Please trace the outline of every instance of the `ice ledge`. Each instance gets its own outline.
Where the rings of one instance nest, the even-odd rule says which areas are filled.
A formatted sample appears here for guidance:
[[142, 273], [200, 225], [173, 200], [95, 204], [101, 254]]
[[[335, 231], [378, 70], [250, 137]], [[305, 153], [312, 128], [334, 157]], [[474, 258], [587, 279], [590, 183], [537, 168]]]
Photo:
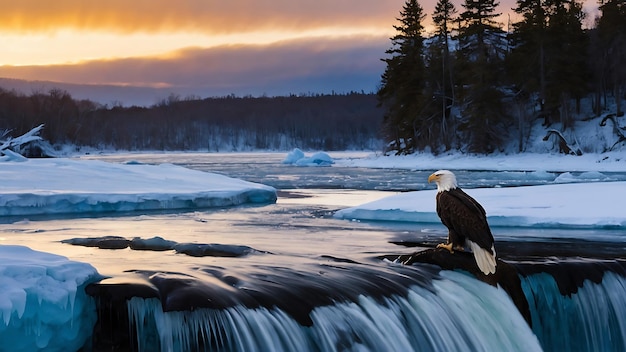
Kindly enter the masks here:
[[85, 293], [84, 288], [87, 284], [101, 279], [95, 268], [89, 264], [72, 261], [65, 257], [47, 253], [35, 251], [23, 246], [0, 245], [0, 340], [2, 344], [1, 351], [8, 347], [15, 351], [35, 351], [39, 350], [56, 351], [65, 351], [79, 350], [91, 335], [97, 318], [95, 301]]
[[3, 180], [0, 184], [0, 216], [80, 213], [132, 211], [193, 209], [232, 206], [249, 203], [274, 203], [277, 198], [276, 190], [272, 187], [216, 174], [193, 170], [169, 164], [156, 165], [116, 164], [90, 160], [52, 159], [32, 159], [20, 163], [4, 162], [0, 175]]

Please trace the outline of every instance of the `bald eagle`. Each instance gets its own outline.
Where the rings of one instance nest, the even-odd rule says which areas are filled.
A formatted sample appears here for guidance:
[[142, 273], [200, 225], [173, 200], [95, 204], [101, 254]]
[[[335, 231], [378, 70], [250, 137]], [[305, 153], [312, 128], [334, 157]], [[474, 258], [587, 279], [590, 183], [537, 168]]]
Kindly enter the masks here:
[[431, 174], [428, 178], [428, 183], [435, 181], [437, 185], [436, 206], [436, 211], [442, 222], [449, 229], [447, 244], [439, 244], [436, 248], [444, 248], [452, 253], [456, 250], [462, 250], [467, 247], [472, 251], [476, 262], [480, 270], [487, 275], [496, 271], [496, 254], [494, 244], [494, 239], [487, 221], [485, 209], [474, 199], [457, 186], [456, 176], [450, 171], [444, 169]]

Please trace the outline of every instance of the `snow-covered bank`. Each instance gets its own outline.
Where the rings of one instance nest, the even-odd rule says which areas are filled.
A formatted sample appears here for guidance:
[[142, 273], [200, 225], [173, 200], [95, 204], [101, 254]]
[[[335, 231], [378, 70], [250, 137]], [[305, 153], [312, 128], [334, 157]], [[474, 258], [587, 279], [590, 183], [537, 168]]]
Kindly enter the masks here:
[[[175, 152], [153, 151], [130, 152], [124, 151], [118, 152], [112, 151], [86, 154], [64, 153], [67, 157], [85, 160], [92, 159], [118, 159], [122, 156], [126, 156], [130, 161], [134, 158], [161, 157], [171, 155], [183, 156], [186, 161], [196, 156], [227, 156], [231, 155], [262, 156], [272, 155], [283, 164], [289, 164], [297, 166], [308, 166], [355, 167], [385, 169], [430, 170], [448, 169], [453, 170], [522, 171], [582, 172], [587, 171], [612, 172], [626, 172], [626, 152], [618, 151], [602, 153], [588, 153], [578, 156], [550, 153], [522, 153], [483, 155], [454, 152], [445, 154], [434, 155], [430, 153], [418, 153], [410, 155], [385, 155], [379, 152], [371, 151], [302, 151], [297, 149], [287, 152], [268, 151], [246, 152], [231, 152], [209, 153], [197, 151]], [[310, 158], [304, 153], [311, 153]]]
[[[626, 228], [626, 182], [604, 182], [602, 183], [583, 183], [501, 188], [487, 188], [466, 190], [466, 192], [479, 201], [486, 210], [490, 226], [537, 226], [560, 227], [597, 227]], [[385, 221], [404, 221], [434, 223], [441, 223], [435, 211], [435, 190], [402, 193], [358, 206], [340, 210], [334, 214], [336, 218]]]
[[372, 153], [364, 157], [353, 157], [339, 153], [329, 153], [334, 159], [336, 167], [398, 168], [417, 170], [437, 170], [442, 169], [459, 170], [536, 171], [598, 171], [613, 172], [626, 171], [626, 154], [622, 151], [597, 154], [590, 153], [579, 156], [543, 153], [496, 154], [487, 156], [472, 154], [454, 153], [435, 155], [428, 153], [421, 153], [399, 156], [385, 156], [381, 154]]
[[91, 160], [51, 159], [30, 159], [23, 162], [5, 162], [0, 165], [0, 216], [19, 215], [97, 212], [200, 208], [229, 206], [247, 203], [271, 203], [276, 201], [276, 190], [271, 187], [215, 174], [192, 170], [170, 164], [152, 165], [144, 165], [135, 163], [117, 164]]

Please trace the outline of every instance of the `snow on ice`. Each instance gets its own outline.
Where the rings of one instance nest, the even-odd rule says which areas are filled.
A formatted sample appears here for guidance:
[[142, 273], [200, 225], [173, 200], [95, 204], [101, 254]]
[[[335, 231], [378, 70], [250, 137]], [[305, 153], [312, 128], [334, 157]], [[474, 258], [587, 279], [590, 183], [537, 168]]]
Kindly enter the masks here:
[[276, 201], [276, 190], [272, 187], [236, 179], [221, 175], [188, 169], [170, 164], [148, 165], [133, 163], [123, 165], [91, 160], [60, 159], [31, 159], [21, 162], [3, 162], [0, 171], [0, 216], [123, 211], [202, 208], [230, 206], [246, 203], [271, 203]]
[[[276, 190], [271, 187], [211, 173], [197, 171], [169, 164], [145, 165], [138, 163], [116, 164], [99, 161], [60, 159], [30, 159], [24, 162], [3, 162], [0, 171], [0, 216], [81, 212], [128, 211], [137, 210], [200, 208], [237, 205], [244, 203], [270, 203], [276, 201]], [[438, 168], [488, 170], [555, 170], [586, 171], [576, 176], [568, 172], [561, 174], [553, 185], [465, 190], [483, 204], [493, 225], [500, 226], [566, 225], [583, 226], [611, 226], [626, 227], [626, 217], [621, 210], [626, 208], [626, 182], [585, 182], [603, 180], [602, 171], [625, 171], [626, 165], [619, 154], [587, 154], [587, 157], [537, 154], [480, 157], [463, 155], [449, 155], [436, 158], [430, 155], [388, 157], [376, 156], [338, 159], [334, 160], [328, 153], [320, 152], [308, 158], [298, 148], [289, 153], [283, 163], [302, 165], [306, 164], [360, 167], [409, 168], [434, 171]], [[400, 221], [439, 222], [434, 209], [435, 195], [434, 190], [403, 193], [359, 206], [341, 210], [336, 213], [338, 218]]]
[[[622, 151], [599, 154], [590, 153], [580, 156], [557, 154], [499, 154], [487, 156], [455, 153], [436, 156], [429, 154], [418, 154], [393, 157], [378, 155], [336, 161], [338, 165], [354, 167], [417, 169], [435, 171], [439, 169], [462, 170], [527, 171], [539, 174], [549, 171], [563, 171], [551, 185], [498, 188], [464, 189], [482, 204], [486, 211], [491, 226], [542, 226], [605, 227], [626, 228], [626, 186], [626, 182], [602, 182], [609, 178], [601, 172], [622, 172], [626, 170], [626, 159]], [[354, 207], [343, 209], [335, 213], [335, 217], [344, 219], [384, 221], [402, 221], [436, 223], [440, 222], [435, 210], [435, 186], [432, 190], [402, 193]]]
[[[543, 226], [554, 227], [558, 226], [589, 227], [626, 227], [626, 182], [597, 182], [583, 184], [575, 183], [535, 186], [470, 189], [465, 191], [480, 202], [486, 210], [490, 226]], [[358, 206], [340, 210], [335, 213], [336, 217], [346, 219], [395, 221], [404, 221], [434, 223], [440, 222], [435, 210], [435, 200], [436, 190], [429, 190], [403, 193]]]
[[33, 351], [45, 349], [47, 351], [70, 351], [80, 349], [91, 335], [97, 316], [93, 299], [86, 294], [83, 288], [86, 284], [101, 279], [96, 269], [89, 264], [71, 261], [64, 257], [52, 254], [35, 251], [23, 246], [0, 245], [0, 340], [5, 349], [8, 345], [14, 351]]

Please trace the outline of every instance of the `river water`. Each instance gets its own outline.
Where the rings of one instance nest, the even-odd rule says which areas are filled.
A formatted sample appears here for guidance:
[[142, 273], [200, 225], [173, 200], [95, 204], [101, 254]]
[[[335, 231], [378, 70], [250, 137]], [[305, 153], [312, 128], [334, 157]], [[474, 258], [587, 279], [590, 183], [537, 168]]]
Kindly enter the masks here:
[[[135, 273], [173, 273], [198, 277], [199, 271], [223, 282], [248, 282], [252, 288], [271, 296], [274, 288], [285, 294], [296, 293], [306, 296], [308, 290], [317, 288], [326, 294], [341, 286], [343, 296], [350, 295], [350, 287], [367, 289], [369, 282], [363, 281], [367, 275], [375, 275], [385, 281], [410, 277], [409, 287], [421, 287], [414, 275], [424, 275], [424, 283], [436, 276], [427, 266], [406, 276], [400, 268], [385, 268], [394, 258], [435, 246], [446, 239], [447, 231], [443, 225], [393, 222], [371, 222], [340, 220], [331, 216], [336, 210], [361, 204], [404, 191], [431, 189], [426, 180], [432, 170], [410, 170], [340, 167], [299, 167], [282, 164], [285, 153], [244, 153], [222, 154], [188, 153], [136, 154], [86, 155], [81, 158], [120, 162], [134, 161], [153, 164], [170, 163], [273, 186], [278, 190], [278, 201], [273, 204], [187, 211], [116, 214], [94, 214], [75, 216], [38, 216], [26, 218], [5, 218], [0, 221], [0, 243], [23, 245], [33, 249], [63, 255], [75, 260], [91, 263], [101, 274], [115, 278]], [[526, 265], [552, 258], [626, 259], [626, 243], [623, 232], [618, 230], [492, 228], [499, 256], [506, 261]], [[149, 239], [156, 237], [175, 242], [225, 246], [231, 254], [243, 249], [245, 255], [194, 256], [168, 251], [112, 249], [71, 245], [61, 242], [68, 239], [106, 236]], [[552, 182], [557, 175], [548, 173], [540, 175], [514, 171], [457, 171], [459, 181], [465, 188], [546, 184]], [[307, 283], [301, 292], [292, 287], [286, 291], [279, 288], [311, 279], [320, 280], [319, 284]], [[335, 312], [326, 312], [317, 325], [333, 322]], [[392, 283], [380, 283], [370, 293], [383, 289], [396, 292]], [[165, 340], [163, 331], [159, 329], [161, 350], [167, 350], [172, 343]], [[450, 281], [472, 290], [472, 284], [455, 277]], [[143, 317], [147, 308], [142, 302], [134, 312]], [[362, 157], [364, 153], [342, 153], [341, 158]], [[435, 350], [447, 349], [441, 342], [430, 345]], [[304, 339], [305, 346], [326, 350], [324, 346], [313, 347], [311, 340]], [[231, 345], [245, 350], [245, 344], [238, 340]], [[615, 179], [626, 179], [626, 175], [617, 173], [612, 175]], [[310, 305], [323, 305], [313, 297]], [[501, 317], [489, 317], [498, 325]], [[462, 329], [471, 328], [472, 324], [465, 322]], [[434, 299], [441, 299], [443, 290], [438, 293]], [[296, 302], [289, 309], [299, 309]], [[393, 337], [381, 341], [392, 343]], [[626, 332], [620, 339], [626, 343]], [[431, 313], [437, 316], [448, 313]]]
[[[194, 265], [197, 261], [234, 262], [265, 260], [263, 256], [233, 259], [223, 258], [187, 258], [173, 253], [123, 250], [103, 250], [64, 244], [59, 241], [72, 238], [113, 236], [151, 238], [156, 236], [181, 243], [211, 243], [248, 246], [262, 252], [280, 253], [285, 256], [272, 256], [272, 261], [282, 258], [286, 265], [298, 258], [318, 259], [322, 256], [332, 256], [359, 261], [393, 253], [404, 254], [416, 251], [415, 245], [430, 247], [446, 239], [447, 231], [442, 225], [386, 222], [365, 222], [334, 219], [332, 215], [335, 210], [365, 203], [400, 192], [434, 188], [425, 181], [432, 170], [416, 170], [337, 167], [299, 167], [283, 164], [285, 153], [158, 153], [85, 155], [80, 158], [119, 162], [135, 161], [152, 164], [169, 163], [273, 186], [279, 191], [276, 204], [178, 212], [157, 212], [93, 215], [17, 218], [2, 219], [0, 234], [1, 243], [26, 245], [34, 249], [60, 254], [76, 260], [89, 262], [105, 275], [114, 275], [129, 269], [156, 269], [181, 265]], [[603, 257], [626, 253], [621, 231], [603, 230], [494, 228], [493, 232], [501, 250], [497, 253], [504, 258], [517, 256], [570, 255], [586, 254]], [[546, 184], [554, 180], [555, 175], [546, 174], [542, 177], [524, 172], [456, 171], [459, 181], [465, 188]], [[363, 157], [365, 153], [341, 153], [342, 158]], [[614, 179], [626, 178], [626, 174], [613, 174]], [[512, 242], [516, 247], [515, 251], [509, 251]]]

